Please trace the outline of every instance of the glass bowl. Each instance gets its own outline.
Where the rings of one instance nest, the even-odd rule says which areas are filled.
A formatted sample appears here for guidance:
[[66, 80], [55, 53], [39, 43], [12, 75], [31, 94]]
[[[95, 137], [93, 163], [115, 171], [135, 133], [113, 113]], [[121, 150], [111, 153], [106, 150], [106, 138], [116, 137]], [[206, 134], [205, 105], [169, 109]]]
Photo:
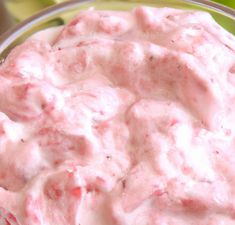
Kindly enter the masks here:
[[194, 10], [199, 10], [206, 11], [212, 14], [216, 21], [220, 24], [231, 33], [235, 34], [235, 10], [231, 9], [219, 4], [206, 0], [121, 0], [117, 1], [113, 0], [72, 0], [52, 6], [31, 17], [20, 23], [12, 29], [7, 32], [0, 37], [0, 58], [1, 62], [5, 58], [12, 48], [23, 41], [28, 37], [37, 31], [49, 27], [63, 25], [79, 12], [81, 10], [87, 9], [91, 7], [101, 10], [129, 10], [139, 5], [145, 5], [157, 7], [171, 7], [183, 9]]

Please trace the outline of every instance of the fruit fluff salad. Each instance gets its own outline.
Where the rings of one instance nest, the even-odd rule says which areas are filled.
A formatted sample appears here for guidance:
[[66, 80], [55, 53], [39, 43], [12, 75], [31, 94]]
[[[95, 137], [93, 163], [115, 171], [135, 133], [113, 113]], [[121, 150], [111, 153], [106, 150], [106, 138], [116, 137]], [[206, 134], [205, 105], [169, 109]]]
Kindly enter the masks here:
[[90, 10], [82, 11], [66, 26], [40, 31], [12, 50], [0, 68], [0, 225], [235, 225], [235, 219], [235, 37], [219, 26], [208, 13], [197, 11], [186, 11], [169, 8], [138, 7], [128, 12], [120, 11], [102, 11]]

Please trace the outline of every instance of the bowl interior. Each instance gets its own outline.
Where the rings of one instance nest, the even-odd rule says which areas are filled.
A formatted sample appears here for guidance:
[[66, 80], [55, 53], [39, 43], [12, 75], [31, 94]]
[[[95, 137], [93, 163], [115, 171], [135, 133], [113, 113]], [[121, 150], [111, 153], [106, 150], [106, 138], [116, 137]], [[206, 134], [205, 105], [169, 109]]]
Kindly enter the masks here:
[[95, 9], [102, 10], [129, 10], [139, 5], [145, 5], [157, 7], [171, 7], [190, 10], [201, 10], [206, 11], [212, 14], [216, 21], [231, 33], [235, 34], [235, 11], [233, 10], [206, 0], [132, 0], [121, 0], [117, 1], [107, 0], [83, 0], [77, 1], [70, 1], [56, 5], [46, 9], [34, 16], [27, 19], [14, 28], [3, 35], [0, 39], [0, 60], [4, 59], [13, 47], [20, 43], [34, 33], [40, 30], [50, 27], [57, 26], [65, 24], [81, 10], [87, 9], [91, 7]]

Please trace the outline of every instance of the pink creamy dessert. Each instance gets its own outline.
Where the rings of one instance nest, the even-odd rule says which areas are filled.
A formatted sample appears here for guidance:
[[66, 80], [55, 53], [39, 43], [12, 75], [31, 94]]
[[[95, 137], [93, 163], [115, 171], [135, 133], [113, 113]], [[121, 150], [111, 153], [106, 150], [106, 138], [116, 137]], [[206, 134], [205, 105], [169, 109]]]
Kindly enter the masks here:
[[0, 67], [0, 224], [9, 225], [183, 225], [235, 225], [235, 38], [216, 23], [209, 14], [203, 12], [178, 10], [169, 8], [158, 8], [138, 7], [129, 12], [88, 10], [82, 12], [65, 27], [42, 31], [15, 48]]

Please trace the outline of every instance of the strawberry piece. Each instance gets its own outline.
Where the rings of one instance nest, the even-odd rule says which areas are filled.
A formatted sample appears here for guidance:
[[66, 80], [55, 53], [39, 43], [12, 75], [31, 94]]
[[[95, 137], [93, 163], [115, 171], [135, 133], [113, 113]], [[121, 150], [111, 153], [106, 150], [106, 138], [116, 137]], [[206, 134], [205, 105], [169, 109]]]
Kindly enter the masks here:
[[1, 207], [0, 208], [0, 225], [21, 225], [18, 222], [16, 218], [13, 214], [9, 212], [5, 209]]

